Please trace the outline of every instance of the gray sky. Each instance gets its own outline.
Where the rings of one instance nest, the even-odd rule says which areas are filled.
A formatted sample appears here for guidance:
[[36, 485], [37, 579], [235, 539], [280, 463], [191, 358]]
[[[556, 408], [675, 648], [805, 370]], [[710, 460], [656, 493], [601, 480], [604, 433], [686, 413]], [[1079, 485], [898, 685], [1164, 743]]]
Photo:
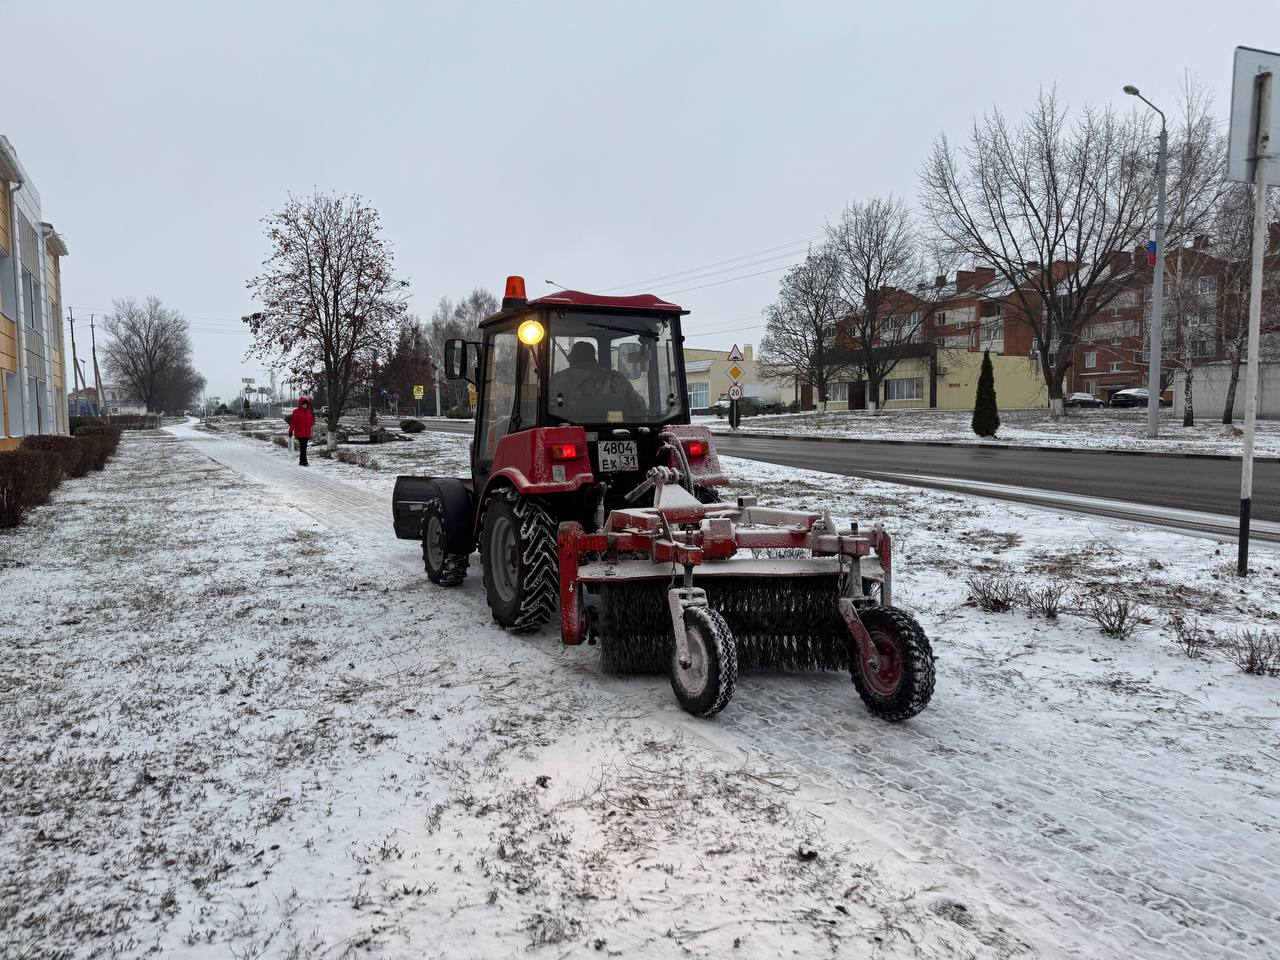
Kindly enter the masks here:
[[1038, 86], [1052, 84], [1071, 105], [1126, 100], [1119, 88], [1129, 82], [1170, 111], [1186, 68], [1210, 85], [1225, 118], [1233, 46], [1280, 49], [1280, 3], [1270, 0], [1145, 3], [1090, 2], [630, 3], [219, 2], [0, 2], [7, 85], [0, 122], [41, 193], [46, 217], [66, 236], [72, 254], [64, 266], [64, 303], [79, 315], [106, 310], [115, 296], [156, 294], [191, 318], [197, 366], [208, 378], [210, 394], [227, 394], [262, 367], [241, 361], [248, 341], [236, 319], [252, 308], [244, 284], [266, 252], [259, 220], [291, 191], [359, 191], [378, 207], [419, 314], [480, 284], [498, 293], [508, 272], [526, 276], [532, 296], [550, 279], [581, 290], [667, 294], [693, 311], [686, 328], [691, 345], [717, 347], [760, 340], [759, 312], [772, 298], [782, 271], [850, 198], [893, 192], [914, 196], [917, 168], [936, 133], [963, 134], [974, 114], [995, 106], [1013, 115], [1029, 107]]

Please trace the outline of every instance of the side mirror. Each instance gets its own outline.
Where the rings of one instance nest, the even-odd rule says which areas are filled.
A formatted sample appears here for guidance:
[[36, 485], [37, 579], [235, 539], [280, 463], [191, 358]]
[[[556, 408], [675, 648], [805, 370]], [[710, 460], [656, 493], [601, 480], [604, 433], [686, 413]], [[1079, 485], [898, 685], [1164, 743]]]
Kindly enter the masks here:
[[462, 379], [464, 375], [466, 352], [466, 341], [459, 339], [450, 339], [445, 342], [444, 359], [445, 377], [452, 380]]
[[618, 370], [629, 380], [636, 380], [647, 371], [649, 355], [647, 345], [640, 343], [624, 343], [618, 345]]

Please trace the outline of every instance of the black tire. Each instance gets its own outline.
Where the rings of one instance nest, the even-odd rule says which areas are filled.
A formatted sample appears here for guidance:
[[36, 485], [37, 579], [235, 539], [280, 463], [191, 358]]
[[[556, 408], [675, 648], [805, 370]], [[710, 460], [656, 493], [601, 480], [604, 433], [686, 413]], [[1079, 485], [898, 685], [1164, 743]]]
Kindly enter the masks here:
[[522, 496], [512, 488], [506, 488], [489, 499], [485, 507], [481, 538], [481, 559], [487, 598], [495, 622], [512, 632], [526, 632], [535, 630], [550, 620], [556, 612], [559, 592], [556, 523], [544, 502], [536, 498]]
[[433, 499], [423, 506], [422, 537], [424, 566], [428, 577], [432, 582], [445, 587], [456, 586], [464, 581], [470, 560], [467, 554], [449, 553], [445, 548], [445, 522], [443, 504], [439, 499]]
[[860, 645], [851, 640], [850, 660], [853, 685], [870, 712], [883, 719], [896, 722], [914, 717], [928, 705], [935, 688], [934, 660], [929, 640], [916, 620], [904, 611], [893, 607], [871, 607], [860, 612], [860, 617], [881, 659], [878, 671], [864, 656]]
[[710, 717], [721, 711], [730, 702], [735, 689], [738, 669], [736, 642], [724, 618], [717, 612], [707, 607], [689, 607], [683, 612], [691, 665], [686, 669], [679, 664], [673, 643], [670, 664], [671, 684], [677, 700], [685, 711], [700, 717]]
[[715, 487], [696, 486], [694, 488], [694, 495], [700, 503], [707, 504], [712, 504], [721, 502], [721, 494]]

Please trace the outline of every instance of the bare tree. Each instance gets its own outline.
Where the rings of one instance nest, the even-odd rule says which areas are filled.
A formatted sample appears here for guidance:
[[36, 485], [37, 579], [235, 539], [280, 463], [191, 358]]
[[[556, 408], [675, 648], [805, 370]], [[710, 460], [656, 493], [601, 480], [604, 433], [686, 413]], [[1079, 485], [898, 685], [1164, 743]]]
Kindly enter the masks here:
[[272, 251], [263, 264], [263, 272], [246, 283], [261, 300], [264, 309], [246, 318], [253, 340], [248, 354], [265, 359], [274, 367], [287, 369], [292, 378], [305, 381], [311, 378], [320, 380], [326, 394], [329, 444], [334, 445], [339, 419], [356, 385], [366, 380], [373, 363], [390, 352], [406, 309], [407, 282], [394, 276], [392, 252], [381, 235], [380, 215], [358, 195], [342, 196], [317, 193], [305, 198], [290, 196], [283, 209], [263, 219]]
[[[130, 397], [143, 403], [149, 412], [162, 412], [173, 396], [173, 385], [191, 374], [197, 376], [191, 368], [191, 348], [188, 323], [178, 310], [166, 307], [158, 297], [150, 296], [141, 304], [131, 298], [115, 299], [112, 312], [102, 322], [108, 338], [104, 352], [109, 375], [120, 383]], [[198, 388], [181, 396], [183, 407]]]
[[[431, 317], [427, 335], [432, 361], [443, 371], [443, 355], [445, 342], [452, 337], [476, 341], [479, 337], [479, 322], [498, 310], [500, 305], [497, 297], [487, 290], [477, 287], [467, 297], [456, 303], [446, 297], [441, 298]], [[464, 403], [466, 389], [464, 383], [439, 380], [438, 385], [442, 392], [442, 405], [444, 409], [451, 409]]]
[[[1231, 425], [1242, 364], [1247, 360], [1248, 322], [1251, 274], [1252, 233], [1254, 204], [1252, 187], [1246, 184], [1231, 184], [1219, 203], [1213, 226], [1213, 251], [1223, 264], [1218, 301], [1220, 314], [1218, 320], [1224, 355], [1230, 367], [1230, 376], [1222, 414], [1222, 423]], [[1280, 353], [1280, 244], [1264, 260], [1264, 275], [1261, 322], [1260, 359], [1273, 358]], [[1274, 244], [1277, 233], [1273, 223], [1280, 218], [1280, 197], [1272, 196], [1269, 200], [1268, 221], [1273, 224], [1269, 236]]]
[[922, 171], [921, 200], [940, 249], [952, 259], [993, 267], [1010, 289], [1010, 320], [1029, 326], [1054, 414], [1062, 414], [1063, 380], [1085, 323], [1124, 289], [1117, 281], [1132, 265], [1132, 252], [1146, 232], [1153, 172], [1148, 150], [1149, 124], [1136, 114], [1121, 117], [1112, 110], [1085, 110], [1072, 122], [1052, 92], [1042, 91], [1034, 108], [1014, 127], [997, 111], [975, 122], [965, 146], [956, 151], [944, 135], [936, 141]]
[[825, 410], [829, 384], [848, 369], [836, 346], [837, 333], [842, 319], [849, 313], [847, 301], [841, 296], [839, 257], [828, 243], [808, 252], [805, 260], [789, 269], [781, 282], [777, 300], [765, 310], [766, 330], [761, 342], [758, 359], [763, 377], [779, 381], [798, 381], [810, 384], [817, 389], [821, 408]]
[[827, 226], [828, 246], [837, 261], [839, 290], [850, 310], [840, 323], [839, 345], [851, 353], [854, 365], [868, 381], [867, 407], [878, 400], [883, 382], [908, 352], [904, 346], [921, 342], [923, 329], [936, 310], [940, 285], [921, 282], [927, 273], [923, 245], [906, 202], [891, 197], [849, 202], [837, 223]]

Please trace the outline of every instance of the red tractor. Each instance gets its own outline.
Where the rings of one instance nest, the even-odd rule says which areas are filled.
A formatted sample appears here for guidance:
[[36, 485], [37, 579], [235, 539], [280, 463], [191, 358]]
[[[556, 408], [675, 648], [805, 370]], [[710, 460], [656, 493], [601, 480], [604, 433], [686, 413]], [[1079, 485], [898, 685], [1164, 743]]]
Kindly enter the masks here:
[[477, 408], [469, 478], [399, 476], [393, 496], [394, 529], [400, 538], [420, 539], [428, 579], [444, 587], [461, 584], [477, 547], [489, 606], [496, 622], [511, 631], [534, 631], [558, 615], [563, 644], [600, 644], [605, 667], [619, 672], [667, 672], [682, 708], [710, 717], [729, 703], [740, 668], [847, 669], [870, 712], [889, 720], [906, 720], [926, 707], [934, 688], [934, 662], [928, 639], [912, 616], [891, 606], [891, 538], [880, 526], [838, 528], [828, 514], [760, 507], [748, 496], [725, 502], [719, 489], [727, 484], [706, 427], [690, 426], [679, 306], [651, 296], [603, 297], [568, 290], [528, 301], [521, 277], [511, 277], [500, 311], [480, 323], [482, 343], [449, 340], [445, 354], [446, 375], [475, 385]]

